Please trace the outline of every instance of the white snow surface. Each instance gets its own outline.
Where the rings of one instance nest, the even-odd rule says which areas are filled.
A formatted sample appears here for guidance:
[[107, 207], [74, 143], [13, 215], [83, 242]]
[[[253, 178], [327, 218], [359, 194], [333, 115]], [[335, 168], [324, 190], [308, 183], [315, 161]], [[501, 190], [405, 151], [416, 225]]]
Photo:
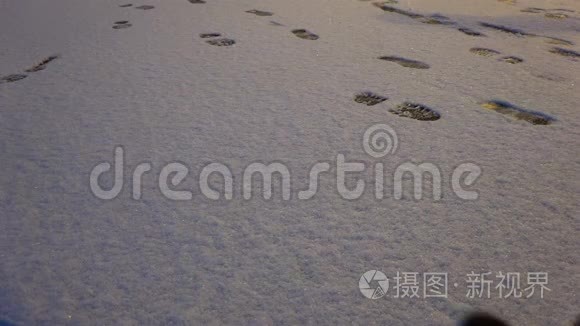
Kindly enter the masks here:
[[[198, 5], [185, 0], [18, 1], [0, 0], [0, 77], [22, 72], [48, 56], [58, 54], [59, 58], [21, 80], [0, 86], [0, 321], [18, 325], [199, 325], [203, 324], [258, 325], [308, 324], [453, 325], [475, 309], [493, 313], [514, 325], [570, 325], [580, 312], [580, 221], [578, 200], [580, 193], [580, 61], [548, 52], [554, 46], [580, 51], [580, 2], [573, 0], [550, 1], [520, 0], [513, 4], [491, 0], [401, 0], [393, 6], [426, 15], [439, 13], [464, 26], [485, 33], [488, 37], [472, 37], [458, 32], [455, 26], [432, 25], [384, 11], [363, 0], [210, 0]], [[296, 192], [308, 187], [308, 171], [316, 161], [334, 161], [338, 153], [371, 166], [380, 160], [390, 172], [403, 162], [430, 162], [439, 165], [444, 177], [442, 201], [393, 198], [389, 180], [386, 199], [373, 198], [372, 171], [364, 173], [368, 191], [359, 200], [345, 200], [337, 193], [333, 174], [322, 175], [320, 192], [311, 200], [297, 200]], [[398, 272], [448, 272], [449, 298], [393, 298], [393, 288], [380, 300], [367, 300], [358, 289], [360, 275], [375, 268], [392, 277]], [[548, 272], [550, 290], [542, 298], [468, 298], [465, 280], [469, 272]], [[241, 198], [242, 170], [252, 162], [283, 162], [292, 170], [292, 199], [286, 202], [276, 190], [272, 200]], [[112, 160], [116, 145], [124, 146], [126, 154], [125, 186], [118, 198], [106, 202], [91, 195], [89, 173], [96, 164]], [[212, 201], [202, 196], [197, 186], [199, 171], [211, 161], [229, 165], [236, 181], [235, 199]], [[389, 124], [399, 135], [399, 151], [381, 160], [366, 155], [361, 144], [364, 130], [375, 123]], [[193, 200], [181, 202], [163, 198], [156, 177], [165, 164], [178, 161], [190, 167], [190, 175], [177, 188], [193, 190]], [[484, 169], [474, 188], [480, 199], [466, 202], [452, 194], [449, 178], [455, 166], [471, 161]], [[479, 103], [497, 98], [556, 118], [550, 126], [534, 125], [482, 108]], [[428, 122], [399, 117], [387, 111], [405, 100], [425, 104], [441, 113], [441, 120]], [[538, 37], [517, 37], [478, 26], [482, 21], [573, 41], [572, 46], [550, 45]], [[154, 169], [144, 177], [143, 199], [132, 200], [130, 178], [135, 165], [149, 161]], [[526, 61], [512, 65], [468, 52], [471, 47], [490, 48]], [[429, 63], [431, 69], [412, 69], [376, 59], [390, 54]], [[527, 7], [571, 9], [562, 21], [519, 11]], [[373, 107], [353, 102], [354, 94], [370, 90], [389, 99]], [[228, 48], [209, 45], [198, 34], [216, 32], [237, 42]], [[316, 41], [297, 38], [291, 30], [305, 28], [321, 37]], [[274, 13], [268, 17], [244, 12], [253, 8]], [[113, 24], [127, 19], [133, 26], [116, 30]], [[135, 9], [140, 5], [156, 6], [151, 10]]]

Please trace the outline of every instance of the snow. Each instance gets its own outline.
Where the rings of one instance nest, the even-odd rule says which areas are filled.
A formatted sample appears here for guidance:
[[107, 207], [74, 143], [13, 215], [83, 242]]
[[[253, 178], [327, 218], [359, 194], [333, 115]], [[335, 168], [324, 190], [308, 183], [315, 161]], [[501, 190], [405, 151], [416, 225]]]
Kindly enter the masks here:
[[[379, 9], [369, 2], [353, 0], [236, 1], [208, 0], [203, 4], [182, 0], [72, 1], [0, 1], [0, 77], [21, 73], [53, 54], [60, 57], [15, 83], [0, 83], [0, 231], [0, 320], [20, 325], [37, 324], [323, 324], [452, 325], [471, 310], [485, 310], [517, 325], [569, 324], [579, 312], [579, 262], [580, 122], [579, 61], [548, 52], [552, 46], [539, 37], [517, 37], [482, 27], [478, 22], [488, 22], [575, 42], [566, 48], [580, 52], [580, 4], [573, 0], [519, 0], [513, 5], [492, 0], [403, 0], [392, 6], [426, 15], [440, 13], [460, 25], [485, 33], [488, 37], [472, 37], [457, 31], [455, 26], [431, 25]], [[242, 199], [240, 182], [244, 168], [254, 162], [283, 162], [291, 169], [293, 191], [306, 189], [309, 168], [318, 161], [333, 162], [338, 154], [371, 165], [379, 161], [366, 154], [361, 143], [365, 129], [376, 123], [386, 123], [398, 132], [399, 150], [382, 161], [388, 174], [405, 161], [437, 163], [444, 175], [443, 200], [374, 198], [370, 182], [363, 198], [351, 201], [339, 197], [332, 173], [321, 177], [319, 193], [312, 199], [283, 201], [279, 191], [272, 200]], [[448, 272], [450, 286], [448, 299], [386, 298], [369, 301], [357, 289], [360, 275], [376, 268], [391, 277], [398, 272]], [[467, 299], [465, 275], [471, 272], [549, 272], [551, 291], [542, 299]], [[88, 177], [95, 164], [111, 160], [117, 144], [126, 149], [126, 184], [119, 198], [107, 202], [92, 196]], [[233, 201], [204, 199], [198, 188], [198, 172], [211, 161], [228, 165], [237, 184]], [[175, 202], [160, 194], [156, 177], [165, 164], [177, 161], [191, 168], [189, 176], [178, 188], [193, 190], [193, 201]], [[477, 201], [462, 201], [452, 193], [448, 175], [461, 163], [474, 162], [485, 171], [474, 187], [480, 195]], [[548, 114], [557, 120], [549, 126], [532, 125], [483, 108], [481, 102], [501, 99], [523, 108]], [[399, 117], [387, 111], [406, 101], [427, 105], [441, 114], [441, 119], [428, 122]], [[144, 176], [143, 199], [132, 200], [129, 176], [140, 162], [150, 162], [154, 169]], [[526, 61], [513, 65], [469, 52], [470, 47], [490, 48]], [[564, 21], [519, 11], [527, 7], [575, 9]], [[412, 69], [378, 59], [383, 56], [398, 56], [427, 63], [431, 69]], [[356, 103], [353, 96], [368, 90], [389, 99], [372, 107]], [[232, 46], [211, 46], [199, 34], [216, 32], [237, 42]], [[321, 37], [315, 41], [297, 38], [291, 30], [305, 29]], [[115, 21], [129, 20], [130, 28], [112, 29]], [[259, 16], [245, 12], [253, 9], [272, 12], [274, 16]], [[139, 5], [154, 5], [153, 10], [137, 10]], [[372, 171], [363, 174], [369, 183]]]

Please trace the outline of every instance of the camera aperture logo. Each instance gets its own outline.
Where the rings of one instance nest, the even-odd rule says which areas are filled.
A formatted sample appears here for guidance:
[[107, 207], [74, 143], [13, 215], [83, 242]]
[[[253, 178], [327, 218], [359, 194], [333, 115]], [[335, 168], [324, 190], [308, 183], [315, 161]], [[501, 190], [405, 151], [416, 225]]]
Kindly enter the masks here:
[[359, 288], [361, 292], [366, 298], [375, 300], [383, 297], [387, 293], [389, 286], [389, 281], [387, 277], [383, 272], [375, 270], [371, 270], [364, 273], [359, 280]]

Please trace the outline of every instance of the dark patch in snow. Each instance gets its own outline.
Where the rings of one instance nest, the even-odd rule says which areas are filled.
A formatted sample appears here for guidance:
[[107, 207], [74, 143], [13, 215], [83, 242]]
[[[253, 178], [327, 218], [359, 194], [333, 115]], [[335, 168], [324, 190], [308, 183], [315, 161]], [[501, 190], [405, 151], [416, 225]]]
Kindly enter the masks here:
[[466, 27], [462, 27], [458, 28], [458, 30], [463, 33], [470, 36], [480, 37], [484, 37], [485, 35], [479, 32]]
[[219, 37], [222, 35], [219, 33], [203, 33], [199, 35], [202, 38], [210, 38]]
[[231, 46], [235, 44], [236, 43], [235, 40], [226, 38], [222, 38], [218, 39], [214, 39], [206, 41], [208, 44], [216, 46]]
[[432, 121], [439, 120], [441, 116], [438, 112], [430, 108], [420, 104], [405, 102], [405, 103], [398, 105], [397, 108], [388, 111], [399, 116], [421, 121]]
[[133, 25], [128, 22], [130, 21], [119, 21], [114, 23], [113, 29], [124, 29], [128, 28], [132, 26]]
[[319, 39], [319, 36], [307, 30], [303, 29], [296, 29], [292, 31], [293, 34], [300, 38], [308, 40], [315, 40]]
[[371, 92], [364, 92], [356, 95], [354, 99], [357, 103], [365, 104], [369, 106], [373, 106], [387, 100], [387, 98]]
[[408, 59], [402, 57], [394, 56], [384, 56], [379, 58], [379, 59], [387, 61], [396, 63], [404, 67], [418, 69], [429, 69], [430, 67], [429, 65], [420, 61]]
[[495, 100], [483, 103], [480, 105], [485, 108], [510, 117], [517, 120], [522, 120], [535, 125], [548, 125], [552, 123], [555, 119], [548, 115], [541, 112], [531, 111], [526, 109], [520, 108], [510, 103], [503, 101]]
[[481, 56], [485, 56], [487, 57], [499, 54], [501, 53], [495, 50], [486, 48], [474, 47], [469, 50], [470, 52]]
[[524, 60], [518, 57], [512, 56], [508, 56], [500, 59], [498, 60], [512, 64], [515, 64], [522, 63]]
[[254, 14], [258, 16], [272, 16], [273, 14], [273, 13], [265, 11], [258, 10], [254, 9], [246, 11], [246, 13], [250, 13]]
[[422, 18], [425, 16], [397, 8], [392, 6], [388, 6], [387, 4], [383, 2], [384, 3], [375, 3], [374, 5], [384, 11], [398, 14], [409, 17], [415, 19]]
[[23, 79], [27, 77], [27, 75], [23, 74], [12, 74], [0, 78], [0, 84], [7, 83], [15, 82]]
[[156, 7], [149, 5], [141, 5], [143, 6], [135, 7], [135, 9], [148, 10], [154, 9]]
[[46, 58], [41, 61], [30, 68], [29, 68], [24, 71], [29, 72], [35, 72], [40, 71], [46, 69], [46, 66], [51, 62], [59, 58], [59, 56], [58, 55], [54, 55]]
[[580, 57], [580, 53], [579, 53], [575, 51], [561, 48], [555, 47], [554, 47], [549, 51], [552, 53], [557, 54], [561, 56], [569, 57], [574, 58], [578, 58]]
[[508, 27], [502, 25], [498, 25], [484, 22], [480, 22], [480, 25], [487, 28], [492, 29], [516, 36], [535, 36], [532, 34], [530, 34], [522, 30]]

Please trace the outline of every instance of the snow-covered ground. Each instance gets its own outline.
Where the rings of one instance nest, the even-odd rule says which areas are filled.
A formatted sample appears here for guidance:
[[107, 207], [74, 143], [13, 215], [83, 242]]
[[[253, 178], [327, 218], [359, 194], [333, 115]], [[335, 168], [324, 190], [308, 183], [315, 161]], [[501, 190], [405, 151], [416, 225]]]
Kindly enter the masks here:
[[[206, 0], [205, 4], [187, 0], [19, 1], [0, 0], [0, 79], [0, 101], [0, 324], [94, 325], [311, 324], [453, 325], [471, 310], [489, 311], [516, 325], [569, 325], [580, 312], [580, 206], [580, 59], [573, 57], [580, 49], [580, 2], [573, 0], [402, 0], [390, 6], [404, 11], [387, 12], [365, 0]], [[308, 170], [318, 161], [334, 161], [338, 153], [369, 166], [383, 161], [387, 174], [386, 197], [378, 201], [372, 194], [372, 171], [364, 173], [368, 190], [359, 200], [345, 200], [337, 193], [334, 174], [321, 175], [321, 189], [313, 199], [297, 200], [296, 191], [308, 188]], [[548, 272], [550, 291], [527, 298], [498, 298], [498, 289], [491, 288], [492, 298], [469, 298], [467, 273], [503, 273], [520, 272], [524, 289], [528, 272]], [[435, 163], [443, 172], [443, 199], [414, 200], [407, 189], [403, 200], [394, 200], [388, 176], [399, 165], [408, 161]], [[272, 200], [241, 197], [242, 170], [252, 162], [284, 162], [292, 171], [292, 200], [285, 201], [277, 190]], [[91, 193], [88, 176], [97, 164], [112, 160], [115, 145], [125, 148], [125, 187], [115, 200], [100, 200]], [[209, 200], [199, 192], [198, 172], [210, 162], [222, 162], [232, 169], [236, 187], [233, 200]], [[366, 128], [377, 123], [389, 124], [399, 136], [397, 153], [378, 160], [366, 154], [361, 143]], [[177, 188], [193, 190], [193, 200], [172, 202], [160, 193], [156, 176], [168, 162], [182, 162], [192, 172]], [[464, 162], [476, 163], [484, 171], [473, 187], [480, 194], [476, 201], [463, 201], [452, 193], [449, 176], [455, 167]], [[534, 125], [485, 108], [480, 103], [498, 99], [553, 118], [550, 125]], [[386, 297], [370, 301], [359, 292], [359, 279], [366, 270], [382, 270], [391, 280]], [[396, 272], [419, 272], [421, 298], [393, 298]], [[442, 115], [438, 121], [418, 121], [388, 112], [404, 101], [424, 104]], [[448, 298], [423, 298], [423, 273], [448, 272]], [[130, 180], [133, 169], [141, 162], [150, 162], [154, 169], [144, 176], [143, 198], [133, 200]], [[372, 107], [355, 102], [354, 95], [368, 90], [389, 99]], [[426, 63], [430, 69], [414, 69], [377, 58], [395, 56]], [[236, 42], [230, 46], [211, 46], [201, 33], [217, 33]], [[481, 26], [480, 22], [520, 29], [528, 34], [518, 36]], [[291, 32], [300, 28], [318, 36], [317, 40], [302, 39]], [[501, 52], [483, 56], [469, 50], [478, 47]], [[479, 38], [458, 31], [464, 27], [487, 35]], [[509, 55], [525, 61], [513, 65], [500, 59]], [[549, 44], [547, 36], [565, 40], [574, 44]], [[568, 57], [549, 52], [554, 47], [568, 49]], [[438, 21], [445, 24], [423, 23], [433, 13]], [[245, 12], [253, 9], [270, 12], [271, 16]], [[41, 61], [55, 54], [59, 57], [43, 65]], [[521, 12], [529, 7], [554, 10]], [[105, 176], [102, 184], [112, 184], [112, 177]]]

